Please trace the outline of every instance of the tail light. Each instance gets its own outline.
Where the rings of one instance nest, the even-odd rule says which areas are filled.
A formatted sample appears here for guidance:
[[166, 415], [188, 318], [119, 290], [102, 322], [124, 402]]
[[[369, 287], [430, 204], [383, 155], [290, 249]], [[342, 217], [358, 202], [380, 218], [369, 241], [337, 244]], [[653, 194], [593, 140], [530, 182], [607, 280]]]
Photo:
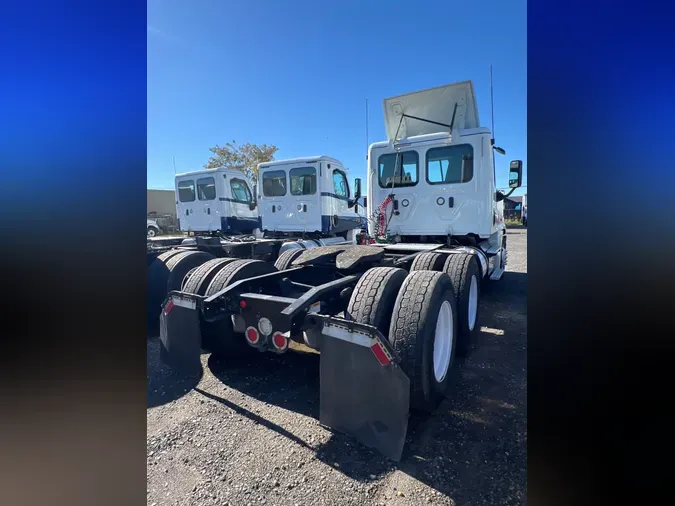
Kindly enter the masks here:
[[246, 330], [245, 334], [246, 338], [249, 343], [254, 345], [258, 343], [259, 339], [259, 335], [258, 331], [255, 327], [250, 326]]

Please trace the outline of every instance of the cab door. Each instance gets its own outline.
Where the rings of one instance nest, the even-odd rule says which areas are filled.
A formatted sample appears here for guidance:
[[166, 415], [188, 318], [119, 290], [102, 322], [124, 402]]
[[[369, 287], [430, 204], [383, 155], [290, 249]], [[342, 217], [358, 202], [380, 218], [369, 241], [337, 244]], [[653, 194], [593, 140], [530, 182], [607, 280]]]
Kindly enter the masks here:
[[296, 224], [296, 230], [301, 231], [312, 232], [321, 231], [321, 224], [320, 193], [317, 187], [317, 169], [316, 164], [304, 164], [306, 165], [293, 167], [289, 169], [290, 191], [291, 196], [288, 201], [288, 205], [294, 207], [295, 212], [294, 217]]
[[213, 231], [219, 229], [220, 225], [217, 213], [216, 187], [215, 174], [213, 176], [201, 177], [196, 180], [197, 197], [198, 203], [194, 207], [194, 219], [195, 225], [194, 230], [209, 231]]
[[207, 225], [200, 208], [200, 203], [197, 199], [197, 194], [195, 180], [193, 176], [187, 178], [176, 180], [177, 212], [177, 216], [180, 221], [180, 227], [182, 231], [200, 231], [205, 230]]
[[230, 215], [227, 220], [231, 230], [242, 233], [250, 233], [255, 229], [259, 227], [258, 218], [258, 208], [252, 208], [253, 199], [249, 184], [242, 178], [238, 178], [234, 177], [229, 179], [229, 186], [231, 197], [228, 199], [230, 204]]

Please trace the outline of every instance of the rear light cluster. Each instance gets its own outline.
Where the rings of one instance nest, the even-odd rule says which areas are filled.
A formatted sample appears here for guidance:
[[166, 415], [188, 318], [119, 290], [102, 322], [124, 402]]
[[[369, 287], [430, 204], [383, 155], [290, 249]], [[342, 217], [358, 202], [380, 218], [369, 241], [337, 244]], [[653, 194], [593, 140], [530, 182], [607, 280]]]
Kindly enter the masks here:
[[[278, 331], [273, 333], [272, 338], [272, 344], [275, 350], [282, 352], [287, 350], [289, 345], [289, 339], [281, 332]], [[258, 345], [260, 341], [260, 332], [254, 326], [248, 326], [245, 332], [245, 336], [248, 343], [254, 346]]]

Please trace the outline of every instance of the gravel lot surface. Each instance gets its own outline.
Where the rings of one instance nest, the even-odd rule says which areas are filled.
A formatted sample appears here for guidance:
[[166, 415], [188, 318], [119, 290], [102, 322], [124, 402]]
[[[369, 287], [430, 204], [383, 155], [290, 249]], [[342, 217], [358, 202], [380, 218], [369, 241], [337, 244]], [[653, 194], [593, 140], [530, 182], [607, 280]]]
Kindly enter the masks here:
[[526, 505], [527, 386], [526, 381], [527, 315], [527, 234], [525, 229], [508, 230], [508, 269], [502, 281], [483, 289], [480, 315], [481, 333], [474, 349], [466, 360], [455, 362], [454, 388], [433, 417], [411, 417], [403, 460], [397, 465], [343, 435], [334, 434], [319, 425], [319, 356], [312, 353], [262, 354], [241, 365], [221, 364], [203, 354], [204, 373], [200, 380], [185, 380], [160, 363], [158, 338], [148, 338], [147, 453], [147, 505], [394, 505]]

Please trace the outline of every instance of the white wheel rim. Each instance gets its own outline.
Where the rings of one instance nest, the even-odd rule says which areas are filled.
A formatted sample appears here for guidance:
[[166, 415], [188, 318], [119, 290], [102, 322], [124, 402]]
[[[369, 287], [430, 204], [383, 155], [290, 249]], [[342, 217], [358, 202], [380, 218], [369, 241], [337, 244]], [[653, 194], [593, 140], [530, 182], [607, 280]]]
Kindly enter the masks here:
[[478, 301], [478, 292], [477, 279], [475, 275], [471, 279], [470, 286], [468, 306], [468, 316], [469, 330], [473, 331], [476, 321]]
[[449, 301], [444, 301], [440, 308], [436, 325], [434, 342], [433, 357], [434, 376], [437, 382], [442, 382], [446, 375], [449, 367], [454, 336], [454, 326], [452, 310]]
[[149, 237], [153, 237], [155, 236], [155, 232], [154, 229], [149, 229], [148, 231], [148, 235]]

